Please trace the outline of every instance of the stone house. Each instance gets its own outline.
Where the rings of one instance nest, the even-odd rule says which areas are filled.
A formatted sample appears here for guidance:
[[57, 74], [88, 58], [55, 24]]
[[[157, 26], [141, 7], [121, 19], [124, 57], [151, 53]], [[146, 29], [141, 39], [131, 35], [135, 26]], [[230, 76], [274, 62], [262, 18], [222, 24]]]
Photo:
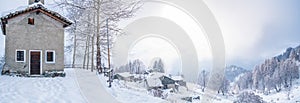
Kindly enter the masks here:
[[147, 89], [147, 90], [156, 89], [161, 89], [163, 86], [161, 80], [158, 78], [148, 78], [146, 79], [145, 80], [146, 85]]
[[115, 79], [127, 81], [132, 82], [134, 80], [134, 76], [128, 72], [123, 72], [125, 73], [119, 73], [115, 74], [113, 78]]
[[182, 76], [171, 76], [170, 78], [176, 82], [174, 83], [180, 85], [178, 86], [182, 86], [186, 87], [186, 80], [185, 82]]
[[160, 76], [161, 78], [164, 74], [165, 73], [154, 72], [152, 73], [150, 73], [148, 77], [145, 79], [145, 83], [148, 90], [155, 89], [162, 89], [163, 87], [162, 83], [160, 79]]
[[160, 81], [161, 80], [165, 90], [166, 89], [172, 88], [178, 91], [179, 86], [183, 86], [186, 87], [186, 83], [181, 76], [167, 76], [163, 75], [165, 76], [160, 77]]
[[31, 75], [40, 75], [47, 71], [64, 71], [64, 29], [73, 23], [67, 19], [56, 12], [49, 10], [43, 6], [45, 0], [28, 0], [29, 6], [22, 10], [16, 11], [5, 16], [1, 17], [1, 27], [3, 35], [5, 35], [5, 64], [2, 72], [12, 72], [23, 73]]
[[160, 77], [160, 79], [164, 87], [164, 89], [174, 88], [175, 90], [175, 81], [171, 78], [167, 76], [164, 76]]

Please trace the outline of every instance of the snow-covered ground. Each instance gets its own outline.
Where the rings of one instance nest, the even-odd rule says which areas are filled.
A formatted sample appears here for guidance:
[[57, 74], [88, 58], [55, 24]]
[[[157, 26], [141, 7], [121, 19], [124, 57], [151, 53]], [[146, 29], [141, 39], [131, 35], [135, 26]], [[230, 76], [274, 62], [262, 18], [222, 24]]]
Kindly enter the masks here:
[[[13, 77], [4, 75], [0, 77], [0, 103], [86, 103], [87, 101], [80, 88], [78, 84], [78, 77], [77, 77], [74, 69], [65, 69], [66, 77], [47, 78], [45, 77]], [[135, 82], [127, 82], [115, 80], [112, 84], [112, 88], [108, 88], [107, 78], [102, 75], [98, 75], [99, 85], [103, 91], [101, 93], [107, 92], [120, 102], [125, 103], [157, 103], [176, 102], [180, 103], [185, 101], [181, 100], [181, 98], [186, 97], [193, 97], [200, 96], [200, 99], [204, 99], [203, 98], [204, 93], [195, 84], [189, 83], [187, 84], [188, 90], [184, 87], [185, 88], [180, 88], [179, 92], [175, 93], [169, 93], [167, 99], [162, 99], [157, 97], [153, 97], [145, 88], [143, 83]], [[290, 93], [285, 89], [278, 93], [274, 92], [268, 95], [263, 95], [265, 94], [255, 92], [255, 94], [261, 96], [263, 100], [269, 103], [295, 103], [300, 102], [300, 79], [293, 82], [293, 87]], [[218, 103], [231, 103], [235, 100], [237, 95], [226, 95], [224, 96], [220, 94], [215, 95], [207, 95], [215, 97], [211, 102]], [[193, 103], [197, 103], [201, 100], [194, 100]], [[94, 72], [92, 76], [96, 76]]]
[[[235, 98], [239, 95], [237, 94], [233, 95], [225, 94], [224, 96], [221, 94], [204, 94], [207, 93], [208, 89], [207, 88], [206, 92], [202, 92], [197, 85], [196, 85], [192, 83], [188, 83], [187, 85], [189, 89], [187, 91], [185, 87], [179, 90], [179, 92], [175, 93], [169, 93], [167, 98], [166, 99], [162, 99], [157, 97], [153, 97], [143, 86], [143, 83], [133, 82], [125, 82], [121, 80], [115, 80], [112, 84], [112, 88], [107, 88], [108, 85], [106, 81], [107, 79], [108, 78], [101, 75], [99, 75], [99, 78], [103, 86], [104, 85], [105, 86], [107, 91], [112, 94], [115, 98], [121, 102], [126, 103], [130, 103], [139, 102], [148, 103], [169, 102], [174, 102], [178, 103], [187, 102], [180, 99], [186, 97], [193, 97], [200, 96], [200, 99], [204, 99], [203, 98], [204, 95], [208, 95], [210, 97], [214, 97], [214, 99], [209, 100], [214, 103], [231, 103], [237, 99]], [[300, 79], [297, 80], [293, 82], [294, 84], [292, 89], [289, 93], [289, 100], [288, 97], [288, 91], [283, 89], [280, 93], [274, 92], [268, 95], [264, 95], [263, 93], [259, 93], [255, 92], [256, 95], [258, 95], [263, 98], [263, 100], [269, 103], [300, 103]], [[197, 103], [201, 101], [201, 100], [193, 100], [193, 103]], [[134, 98], [136, 99], [131, 99]]]
[[0, 103], [84, 103], [86, 102], [82, 95], [81, 96], [80, 90], [77, 83], [75, 74], [73, 69], [65, 69], [66, 75], [66, 77], [47, 78], [43, 78], [31, 77], [32, 78], [24, 77], [17, 77], [5, 76], [0, 76]]
[[255, 93], [258, 95], [262, 97], [264, 101], [268, 102], [269, 103], [300, 103], [300, 79], [297, 79], [297, 80], [292, 83], [294, 83], [290, 92], [288, 90], [284, 89], [280, 92], [278, 93], [274, 91], [272, 91], [272, 93], [268, 95], [265, 95], [261, 93]]
[[[181, 99], [181, 98], [190, 97], [196, 98], [194, 97], [200, 96], [200, 99], [203, 98], [204, 93], [199, 89], [198, 89], [197, 85], [196, 85], [192, 83], [188, 83], [187, 85], [189, 89], [185, 87], [180, 87], [178, 92], [174, 93], [172, 93], [168, 92], [167, 97], [168, 98], [162, 99], [158, 97], [154, 97], [151, 93], [147, 91], [145, 86], [143, 82], [126, 82], [122, 80], [119, 80], [115, 79], [112, 83], [112, 87], [108, 89], [108, 84], [106, 80], [109, 78], [102, 76], [104, 75], [98, 75], [99, 79], [108, 92], [112, 95], [119, 101], [123, 103], [166, 103], [189, 103], [186, 101]], [[232, 99], [227, 99], [231, 97], [218, 95], [220, 97], [214, 97], [216, 98], [212, 100], [214, 103], [232, 103]], [[197, 103], [201, 102], [201, 100], [195, 99], [193, 99], [193, 103]], [[214, 95], [208, 95], [211, 96], [216, 96]]]
[[[150, 96], [152, 95], [147, 94], [147, 91], [144, 89], [137, 88], [134, 86], [128, 86], [126, 87], [122, 81], [114, 81], [111, 88], [108, 88], [108, 83], [105, 81], [109, 79], [108, 78], [103, 76], [104, 75], [98, 75], [99, 77], [100, 82], [102, 83], [103, 87], [107, 87], [105, 89], [114, 97], [119, 101], [123, 103], [161, 103], [168, 102], [164, 100], [156, 97]], [[127, 84], [129, 84], [128, 82]]]

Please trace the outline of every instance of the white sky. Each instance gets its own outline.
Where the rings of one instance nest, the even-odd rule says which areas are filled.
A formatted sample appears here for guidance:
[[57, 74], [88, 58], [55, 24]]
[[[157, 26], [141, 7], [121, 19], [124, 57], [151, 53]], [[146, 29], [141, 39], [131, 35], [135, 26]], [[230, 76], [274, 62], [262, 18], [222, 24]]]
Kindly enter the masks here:
[[250, 68], [259, 63], [263, 62], [264, 59], [272, 57], [281, 53], [288, 47], [294, 47], [300, 44], [299, 34], [300, 18], [299, 20], [300, 0], [220, 0], [204, 0], [215, 15], [223, 33], [226, 48], [227, 58], [227, 64], [237, 64], [244, 67]]
[[[215, 16], [223, 34], [226, 51], [226, 64], [229, 65], [233, 64], [244, 67], [247, 69], [252, 69], [252, 67], [264, 61], [264, 59], [275, 56], [283, 52], [286, 48], [298, 46], [300, 44], [299, 37], [300, 29], [296, 28], [300, 26], [300, 16], [299, 9], [300, 1], [294, 0], [255, 0], [222, 0], [224, 1], [216, 0], [204, 0]], [[192, 23], [193, 21], [182, 12], [176, 8], [164, 5], [150, 4], [148, 3], [144, 5], [144, 9], [136, 18], [152, 15], [157, 15], [168, 18], [184, 28], [193, 39], [199, 53], [200, 65], [206, 68], [207, 64], [211, 63], [210, 58], [211, 56], [207, 41], [203, 40], [203, 35], [201, 30]], [[145, 56], [149, 56], [149, 54], [144, 54]], [[146, 48], [138, 48], [141, 49], [148, 49]]]
[[[156, 60], [154, 59], [158, 57], [161, 58], [164, 62], [165, 63], [164, 65], [166, 69], [165, 71], [166, 73], [175, 74], [181, 73], [181, 62], [179, 56], [179, 55], [175, 49], [174, 50], [173, 46], [163, 39], [155, 37], [150, 37], [144, 39], [139, 42], [132, 48], [130, 54], [129, 52], [129, 57], [131, 60], [138, 59], [143, 60], [146, 66], [150, 66], [153, 61], [151, 60]], [[163, 44], [165, 45], [160, 45]], [[156, 55], [153, 55], [154, 54]]]
[[[198, 57], [201, 68], [207, 68], [211, 67], [211, 53], [209, 48], [209, 44], [207, 41], [205, 36], [201, 30], [201, 28], [197, 26], [197, 24], [187, 15], [183, 12], [171, 6], [165, 4], [153, 3], [149, 3], [149, 2], [144, 5], [142, 9], [138, 12], [136, 17], [131, 19], [127, 21], [121, 22], [122, 26], [125, 26], [131, 22], [137, 19], [144, 17], [153, 16], [157, 16], [161, 17], [166, 18], [174, 22], [178, 25], [182, 27], [182, 28], [190, 37], [196, 48], [198, 55]], [[175, 50], [179, 48], [175, 48], [170, 44], [173, 44], [166, 41], [162, 42], [163, 39], [153, 38], [148, 38], [144, 40], [139, 41], [135, 46], [134, 45], [129, 56], [129, 58], [140, 58], [145, 64], [149, 66], [151, 60], [155, 57], [161, 57], [164, 62], [166, 66], [165, 67], [168, 73], [176, 75], [182, 71], [180, 58], [178, 53]], [[194, 58], [196, 57], [192, 57], [190, 58]], [[144, 51], [149, 51], [147, 52]]]
[[[226, 49], [226, 60], [227, 64], [234, 64], [251, 69], [256, 64], [263, 62], [264, 59], [277, 55], [282, 52], [288, 47], [294, 47], [300, 44], [300, 28], [300, 11], [300, 1], [294, 0], [222, 0], [204, 0], [215, 16], [219, 24], [224, 37]], [[184, 28], [183, 29], [187, 31], [191, 37], [198, 38], [193, 40], [197, 48], [197, 51], [202, 51], [199, 53], [200, 63], [205, 64], [207, 61], [209, 65], [211, 54], [207, 42], [203, 37], [202, 32], [198, 27], [194, 25], [190, 19], [186, 19], [186, 15], [182, 15], [178, 16], [178, 14], [182, 14], [182, 12], [172, 7], [159, 4], [147, 5], [138, 13], [137, 17], [130, 20], [124, 21], [124, 24], [129, 23], [135, 19], [149, 15], [157, 15], [168, 18]], [[6, 1], [1, 1], [0, 6], [0, 14], [2, 15], [3, 12], [15, 9], [20, 6], [27, 6], [27, 0], [8, 0]], [[4, 36], [0, 33], [0, 55], [4, 55]], [[138, 45], [145, 45], [150, 43], [145, 40], [135, 46], [141, 49], [140, 51], [147, 50], [148, 47], [142, 48]], [[53, 0], [45, 0], [46, 4], [51, 4]], [[175, 48], [170, 47], [170, 52]], [[154, 56], [157, 54], [146, 54], [149, 55]], [[167, 42], [163, 45], [169, 45]], [[175, 56], [179, 54], [171, 54]], [[148, 60], [143, 60], [147, 62]], [[177, 16], [173, 15], [177, 14]], [[144, 63], [148, 65], [150, 64]]]

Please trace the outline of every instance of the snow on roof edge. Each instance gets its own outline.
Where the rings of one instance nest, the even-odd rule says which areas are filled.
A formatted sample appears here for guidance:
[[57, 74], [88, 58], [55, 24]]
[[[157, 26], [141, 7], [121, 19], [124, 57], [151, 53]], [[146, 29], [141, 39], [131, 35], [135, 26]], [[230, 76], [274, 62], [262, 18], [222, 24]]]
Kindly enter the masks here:
[[46, 6], [42, 3], [41, 2], [41, 1], [37, 2], [32, 3], [34, 4], [28, 5], [28, 7], [32, 7], [36, 6], [41, 5], [45, 7]]
[[[61, 20], [67, 24], [68, 27], [70, 25], [74, 22], [65, 17], [54, 11], [52, 11], [46, 8], [46, 6], [45, 8], [43, 4], [39, 3], [35, 3], [31, 5], [30, 5], [26, 8], [24, 10], [23, 6], [21, 10], [14, 11], [7, 14], [1, 17], [1, 19], [8, 19], [12, 17], [17, 16], [20, 14], [32, 11], [33, 10], [40, 9], [47, 12], [52, 15], [56, 17]], [[18, 9], [20, 9], [19, 7]]]

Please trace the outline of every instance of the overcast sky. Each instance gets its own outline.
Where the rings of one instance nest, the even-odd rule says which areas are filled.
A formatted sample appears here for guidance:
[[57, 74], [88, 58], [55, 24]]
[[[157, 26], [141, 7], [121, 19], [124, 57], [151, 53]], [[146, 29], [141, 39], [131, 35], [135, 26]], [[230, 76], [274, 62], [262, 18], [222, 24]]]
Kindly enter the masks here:
[[[294, 47], [300, 44], [300, 5], [300, 0], [204, 0], [215, 16], [220, 26], [225, 41], [226, 55], [226, 64], [234, 64], [250, 69], [257, 64], [263, 62], [264, 58], [269, 58], [283, 52], [288, 47]], [[142, 17], [146, 15], [160, 15], [176, 22], [184, 28], [188, 26], [181, 21], [185, 21], [184, 16], [180, 17], [172, 16], [172, 14], [181, 12], [171, 7], [163, 7], [158, 4], [156, 9], [151, 3], [151, 6], [146, 6], [136, 18]], [[27, 6], [27, 0], [7, 0], [5, 1], [1, 1], [0, 8], [0, 12], [1, 16], [5, 12], [23, 6]], [[199, 58], [204, 60], [210, 57], [209, 48], [206, 43], [202, 41], [202, 39], [195, 39], [193, 42], [200, 46], [197, 50], [205, 50], [200, 54]], [[0, 55], [4, 55], [4, 37], [1, 31], [0, 42]], [[139, 48], [147, 44], [147, 40], [146, 40], [135, 46]], [[190, 31], [188, 35], [195, 36], [193, 33], [202, 31]], [[46, 4], [51, 4], [53, 0], [45, 0]], [[134, 46], [132, 50], [143, 51], [144, 49], [137, 50]], [[165, 46], [169, 45], [166, 41]], [[174, 56], [178, 56], [178, 54], [174, 54]]]
[[237, 64], [249, 68], [254, 66], [255, 64], [263, 62], [263, 59], [272, 57], [281, 53], [288, 47], [294, 47], [300, 45], [300, 11], [300, 1], [298, 0], [205, 0], [205, 1], [216, 17], [223, 33], [225, 41], [227, 56], [227, 64]]
[[[300, 1], [294, 0], [220, 0], [204, 0], [215, 16], [220, 27], [223, 35], [226, 48], [226, 64], [229, 65], [234, 64], [243, 67], [247, 69], [252, 69], [256, 65], [263, 62], [266, 58], [270, 58], [274, 56], [278, 55], [283, 52], [286, 48], [290, 47], [294, 47], [300, 45], [300, 5]], [[195, 40], [194, 42], [198, 50], [199, 56], [201, 66], [207, 67], [206, 64], [212, 61], [206, 58], [209, 58], [211, 54], [205, 52], [210, 52], [206, 42], [201, 43], [203, 39], [199, 39], [197, 36], [204, 35], [199, 31], [192, 31], [195, 29], [187, 29], [192, 28], [194, 24], [189, 22], [189, 19], [183, 16], [185, 13], [181, 13], [177, 10], [172, 9], [172, 7], [165, 7], [149, 5], [145, 4], [144, 6], [148, 9], [144, 9], [142, 15], [159, 15], [168, 18], [172, 20], [184, 28], [187, 32], [193, 36], [197, 35]], [[141, 48], [140, 53], [136, 55], [141, 57], [144, 50]], [[152, 11], [160, 11], [158, 12], [154, 12]]]

